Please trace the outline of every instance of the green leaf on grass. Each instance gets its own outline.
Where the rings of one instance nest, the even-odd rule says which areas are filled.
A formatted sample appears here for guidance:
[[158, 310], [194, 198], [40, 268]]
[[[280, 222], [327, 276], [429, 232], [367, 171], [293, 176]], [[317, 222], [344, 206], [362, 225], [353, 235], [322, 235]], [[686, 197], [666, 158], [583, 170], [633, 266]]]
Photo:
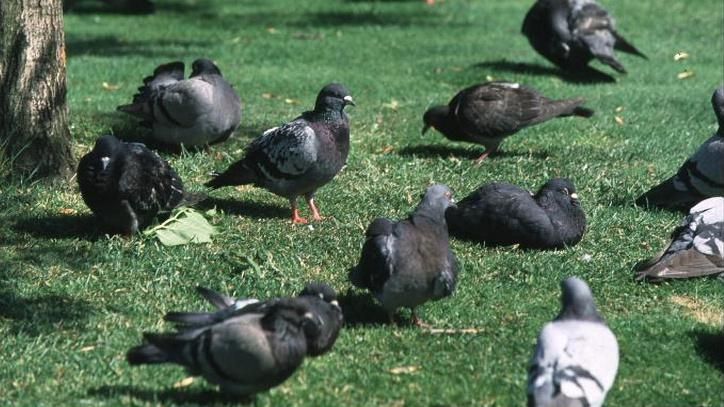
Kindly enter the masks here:
[[211, 242], [211, 236], [216, 233], [216, 229], [198, 212], [191, 208], [183, 207], [174, 211], [169, 219], [157, 226], [144, 232], [147, 236], [156, 236], [162, 244], [166, 246], [173, 246], [194, 243], [198, 244]]

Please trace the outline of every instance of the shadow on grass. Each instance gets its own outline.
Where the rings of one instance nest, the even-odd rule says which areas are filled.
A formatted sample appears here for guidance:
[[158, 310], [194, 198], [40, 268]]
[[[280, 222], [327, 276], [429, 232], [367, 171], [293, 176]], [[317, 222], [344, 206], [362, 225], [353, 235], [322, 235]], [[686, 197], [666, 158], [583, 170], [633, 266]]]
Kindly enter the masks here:
[[89, 302], [62, 295], [54, 294], [39, 295], [32, 297], [22, 297], [7, 289], [2, 289], [0, 293], [0, 317], [9, 328], [10, 332], [16, 335], [20, 333], [33, 336], [63, 330], [81, 330], [85, 325], [88, 317], [95, 312], [95, 308]]
[[166, 13], [193, 14], [202, 12], [208, 8], [208, 7], [195, 1], [164, 1], [160, 4], [151, 0], [64, 0], [63, 3], [64, 12], [70, 12], [74, 14], [98, 14], [102, 13], [128, 15], [150, 14], [158, 10]]
[[702, 330], [695, 330], [690, 332], [690, 335], [694, 338], [696, 350], [702, 357], [706, 361], [723, 373], [724, 373], [724, 332], [714, 333]]
[[[481, 147], [479, 151], [474, 149], [459, 147], [451, 147], [444, 145], [417, 145], [415, 146], [407, 146], [397, 151], [398, 155], [425, 158], [439, 158], [454, 157], [465, 158], [473, 160], [479, 157], [485, 149]], [[549, 155], [546, 151], [525, 152], [521, 152], [510, 150], [498, 150], [490, 155], [487, 159], [509, 157], [532, 157], [540, 159], [547, 159]]]
[[368, 293], [356, 293], [350, 290], [339, 296], [338, 300], [343, 311], [345, 325], [350, 326], [358, 326], [381, 325], [389, 324], [389, 320], [386, 312], [382, 307], [375, 303], [373, 297]]
[[252, 403], [253, 399], [244, 399], [216, 391], [212, 390], [190, 389], [169, 389], [161, 390], [145, 388], [141, 388], [125, 385], [115, 385], [113, 386], [103, 386], [88, 390], [89, 396], [107, 398], [127, 397], [148, 402], [168, 404], [171, 403], [182, 405], [217, 405], [221, 406], [232, 405], [247, 405]]
[[474, 68], [487, 69], [491, 69], [499, 73], [512, 73], [539, 76], [556, 76], [567, 82], [574, 83], [587, 83], [591, 84], [600, 83], [615, 83], [617, 79], [605, 73], [589, 67], [586, 70], [574, 73], [568, 72], [552, 67], [544, 66], [537, 64], [522, 62], [515, 62], [504, 60], [498, 61], [486, 61], [473, 65]]
[[291, 216], [290, 210], [279, 206], [256, 202], [232, 199], [208, 197], [208, 198], [194, 206], [200, 209], [210, 209], [214, 207], [226, 213], [245, 217], [256, 218], [286, 218]]
[[14, 224], [13, 229], [18, 232], [27, 233], [37, 238], [66, 239], [80, 239], [94, 241], [105, 235], [98, 227], [98, 223], [94, 216], [87, 214], [82, 215], [50, 215], [39, 217], [22, 218]]
[[[93, 37], [81, 37], [71, 34], [66, 34], [66, 44], [67, 53], [69, 57], [80, 55], [111, 56], [121, 56], [138, 55], [152, 57], [157, 59], [162, 58], [167, 58], [171, 59], [178, 58], [178, 50], [182, 49], [193, 48], [203, 49], [209, 44], [207, 41], [199, 40], [161, 39], [155, 38], [144, 41], [136, 41], [125, 39], [121, 39], [114, 36], [108, 35]], [[140, 75], [139, 82], [142, 77]]]

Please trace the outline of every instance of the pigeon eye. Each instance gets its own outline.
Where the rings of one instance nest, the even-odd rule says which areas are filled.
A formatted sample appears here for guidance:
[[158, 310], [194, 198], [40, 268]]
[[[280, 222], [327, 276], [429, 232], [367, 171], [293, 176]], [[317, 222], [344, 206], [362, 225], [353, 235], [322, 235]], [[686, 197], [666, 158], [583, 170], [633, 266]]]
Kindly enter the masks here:
[[563, 188], [562, 192], [567, 195], [569, 195], [569, 190], [567, 188]]

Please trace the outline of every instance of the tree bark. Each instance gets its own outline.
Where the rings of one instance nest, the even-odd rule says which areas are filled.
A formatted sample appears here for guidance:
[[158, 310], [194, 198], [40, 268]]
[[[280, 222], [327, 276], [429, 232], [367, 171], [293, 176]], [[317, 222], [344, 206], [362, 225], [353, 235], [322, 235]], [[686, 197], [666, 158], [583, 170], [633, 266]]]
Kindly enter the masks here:
[[73, 172], [74, 166], [68, 122], [68, 110], [66, 100], [66, 69], [62, 7], [62, 0], [0, 0], [0, 155], [0, 168], [9, 166], [13, 177], [32, 178], [69, 175]]

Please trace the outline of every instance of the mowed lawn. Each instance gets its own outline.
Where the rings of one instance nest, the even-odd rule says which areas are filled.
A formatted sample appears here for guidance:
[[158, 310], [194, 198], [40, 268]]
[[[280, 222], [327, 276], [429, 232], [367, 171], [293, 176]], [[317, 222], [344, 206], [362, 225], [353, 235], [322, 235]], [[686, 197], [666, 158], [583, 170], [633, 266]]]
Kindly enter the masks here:
[[[161, 316], [171, 310], [208, 309], [193, 289], [200, 284], [230, 294], [260, 298], [293, 294], [309, 279], [328, 281], [343, 295], [348, 322], [330, 355], [308, 360], [286, 383], [256, 398], [259, 406], [523, 405], [528, 364], [539, 329], [559, 312], [559, 280], [574, 274], [589, 282], [601, 311], [618, 338], [621, 350], [620, 369], [607, 403], [611, 406], [719, 406], [724, 404], [724, 283], [712, 278], [655, 285], [633, 282], [632, 265], [660, 250], [682, 215], [636, 208], [632, 202], [641, 193], [670, 175], [717, 127], [710, 103], [711, 92], [724, 81], [723, 7], [720, 0], [639, 1], [607, 0], [604, 5], [617, 17], [620, 31], [651, 59], [619, 55], [630, 74], [615, 75], [616, 83], [574, 83], [563, 80], [547, 61], [537, 55], [518, 31], [532, 0], [441, 1], [429, 8], [423, 1], [295, 0], [239, 1], [207, 0], [158, 0], [156, 14], [139, 16], [104, 13], [92, 2], [65, 16], [73, 148], [79, 158], [101, 134], [142, 137], [134, 122], [113, 110], [129, 101], [142, 79], [161, 63], [207, 57], [214, 60], [244, 100], [242, 128], [233, 139], [204, 151], [165, 155], [190, 189], [200, 191], [212, 170], [225, 169], [253, 137], [311, 107], [321, 86], [335, 80], [349, 87], [358, 105], [350, 109], [352, 146], [347, 167], [316, 196], [326, 220], [308, 227], [290, 225], [287, 200], [251, 187], [215, 191], [204, 209], [217, 208], [210, 220], [220, 231], [212, 244], [168, 248], [141, 234], [130, 239], [102, 235], [82, 201], [75, 180], [0, 184], [0, 402], [9, 405], [181, 405], [229, 403], [202, 380], [176, 387], [187, 375], [177, 366], [129, 367], [124, 352], [140, 341], [142, 331], [170, 329]], [[452, 245], [463, 267], [454, 296], [422, 307], [419, 315], [436, 328], [475, 329], [477, 333], [433, 334], [412, 326], [378, 323], [382, 314], [366, 293], [352, 288], [346, 274], [358, 259], [366, 226], [375, 216], [405, 217], [431, 182], [447, 183], [460, 199], [483, 182], [508, 181], [533, 190], [557, 175], [574, 180], [588, 217], [588, 229], [581, 244], [566, 250], [544, 252], [485, 247], [455, 240]], [[471, 162], [484, 148], [448, 141], [434, 131], [421, 136], [422, 114], [433, 103], [446, 103], [460, 88], [492, 78], [519, 81], [555, 98], [584, 96], [597, 115], [590, 119], [560, 119], [521, 132], [502, 143], [502, 153], [475, 167]], [[683, 51], [690, 57], [676, 62], [673, 55]], [[694, 74], [686, 79], [676, 77], [687, 69]]]

